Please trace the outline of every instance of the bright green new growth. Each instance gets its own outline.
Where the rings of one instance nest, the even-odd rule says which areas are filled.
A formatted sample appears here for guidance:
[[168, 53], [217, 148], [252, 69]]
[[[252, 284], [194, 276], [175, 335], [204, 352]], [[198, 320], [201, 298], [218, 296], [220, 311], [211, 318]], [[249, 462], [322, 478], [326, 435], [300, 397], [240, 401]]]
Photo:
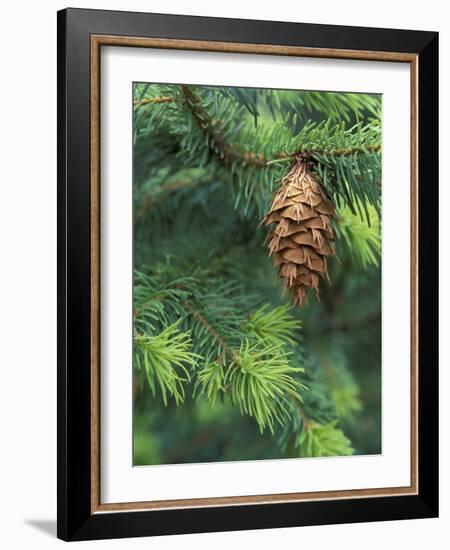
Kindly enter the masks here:
[[354, 414], [360, 412], [363, 406], [360, 397], [360, 389], [355, 383], [351, 383], [343, 386], [338, 385], [333, 388], [330, 395], [334, 403], [336, 411], [339, 417], [344, 418], [353, 417]]
[[[246, 317], [249, 305], [256, 300], [250, 296], [242, 297], [243, 288], [233, 285], [219, 286], [219, 292], [213, 292], [198, 284], [203, 276], [213, 282], [210, 272], [205, 273], [198, 267], [192, 267], [198, 278], [178, 277], [168, 269], [175, 279], [158, 290], [154, 286], [161, 267], [157, 266], [154, 278], [137, 272], [135, 297], [141, 299], [136, 303], [136, 311], [139, 315], [135, 322], [136, 329], [151, 332], [156, 331], [156, 324], [172, 323], [154, 336], [135, 335], [135, 343], [137, 347], [136, 364], [138, 371], [144, 368], [153, 397], [158, 386], [166, 406], [168, 396], [172, 396], [179, 405], [185, 399], [185, 386], [194, 380], [193, 396], [207, 398], [213, 407], [219, 397], [224, 398], [229, 396], [243, 414], [247, 414], [255, 419], [261, 431], [266, 427], [273, 433], [275, 421], [283, 426], [290, 417], [288, 399], [301, 400], [301, 392], [305, 387], [294, 377], [304, 370], [290, 364], [291, 351], [287, 349], [296, 343], [291, 333], [301, 325], [289, 312], [291, 308], [287, 305], [268, 310], [267, 306], [262, 306]], [[186, 332], [180, 332], [178, 328], [180, 324], [186, 327]]]
[[314, 423], [305, 427], [298, 438], [297, 445], [300, 457], [321, 457], [344, 456], [353, 454], [354, 449], [351, 446], [351, 442], [344, 434], [342, 430], [336, 427], [338, 420], [336, 420], [324, 425]]
[[370, 205], [367, 207], [368, 213], [368, 218], [363, 219], [358, 215], [351, 212], [347, 207], [342, 209], [338, 213], [338, 217], [337, 230], [340, 238], [344, 240], [347, 247], [354, 259], [364, 268], [373, 265], [378, 266], [381, 255], [381, 231], [379, 219], [375, 208]]
[[248, 414], [255, 418], [262, 432], [266, 425], [273, 434], [275, 420], [284, 425], [286, 417], [290, 418], [289, 409], [289, 399], [302, 401], [301, 391], [305, 389], [304, 385], [294, 378], [295, 374], [303, 372], [303, 368], [291, 366], [288, 360], [293, 353], [283, 350], [282, 344], [264, 346], [263, 341], [252, 345], [246, 340], [241, 346], [239, 352], [235, 355], [225, 378], [225, 383], [229, 382], [233, 401], [237, 403], [242, 413]]
[[287, 304], [270, 310], [267, 303], [250, 316], [247, 325], [247, 329], [250, 334], [263, 341], [266, 341], [275, 345], [279, 345], [288, 344], [295, 345], [296, 343], [294, 336], [301, 326], [301, 322], [295, 319], [289, 314], [290, 308]]
[[215, 404], [219, 395], [229, 391], [233, 402], [238, 406], [241, 412], [255, 418], [261, 432], [267, 427], [273, 434], [276, 421], [282, 426], [290, 416], [290, 399], [302, 401], [301, 392], [307, 388], [294, 377], [298, 374], [303, 372], [303, 368], [292, 366], [289, 361], [290, 352], [284, 351], [282, 343], [267, 346], [263, 340], [258, 340], [253, 345], [246, 339], [234, 356], [226, 371], [220, 362], [209, 363], [198, 375], [195, 388], [210, 401], [211, 405]]
[[197, 391], [198, 393], [197, 401], [203, 394], [207, 398], [211, 405], [214, 406], [219, 396], [226, 391], [224, 383], [225, 379], [225, 374], [223, 364], [220, 362], [213, 362], [208, 364], [198, 373], [194, 389], [194, 395]]
[[155, 336], [141, 335], [136, 335], [134, 339], [136, 346], [135, 362], [137, 370], [144, 370], [151, 391], [154, 397], [158, 386], [161, 392], [164, 403], [167, 405], [168, 395], [174, 398], [177, 404], [184, 402], [184, 383], [190, 381], [190, 373], [188, 367], [193, 368], [197, 366], [198, 356], [190, 351], [191, 341], [189, 332], [180, 332], [177, 327], [178, 323], [174, 323], [166, 328], [159, 334]]

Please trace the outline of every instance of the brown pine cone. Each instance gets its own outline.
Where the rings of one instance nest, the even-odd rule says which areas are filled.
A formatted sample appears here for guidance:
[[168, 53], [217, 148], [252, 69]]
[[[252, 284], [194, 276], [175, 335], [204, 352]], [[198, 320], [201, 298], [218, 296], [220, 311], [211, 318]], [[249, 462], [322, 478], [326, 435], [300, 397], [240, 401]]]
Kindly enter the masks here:
[[328, 277], [326, 256], [335, 255], [333, 244], [334, 233], [331, 221], [335, 216], [335, 209], [321, 184], [319, 177], [313, 173], [310, 158], [305, 152], [296, 155], [295, 163], [282, 181], [279, 189], [275, 194], [270, 211], [261, 223], [274, 225], [268, 236], [270, 255], [274, 255], [274, 262], [279, 274], [284, 280], [285, 287], [289, 289], [294, 298], [295, 304], [302, 305], [307, 302], [307, 289], [313, 288], [317, 297], [320, 277]]

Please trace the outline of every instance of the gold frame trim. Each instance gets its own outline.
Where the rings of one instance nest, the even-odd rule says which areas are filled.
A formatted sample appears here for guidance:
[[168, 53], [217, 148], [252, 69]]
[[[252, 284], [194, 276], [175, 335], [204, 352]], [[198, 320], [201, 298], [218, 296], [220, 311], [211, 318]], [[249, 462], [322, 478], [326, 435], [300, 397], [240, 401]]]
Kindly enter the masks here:
[[[260, 504], [322, 500], [413, 495], [418, 495], [418, 196], [418, 58], [416, 54], [286, 46], [188, 40], [132, 37], [109, 35], [91, 35], [91, 87], [90, 91], [91, 117], [91, 158], [90, 163], [91, 195], [91, 514], [98, 513], [140, 510], [160, 510], [165, 509]], [[346, 59], [399, 62], [410, 64], [411, 100], [411, 254], [411, 465], [411, 486], [400, 487], [259, 495], [137, 502], [101, 503], [100, 494], [100, 50], [102, 46], [136, 47], [199, 51]]]

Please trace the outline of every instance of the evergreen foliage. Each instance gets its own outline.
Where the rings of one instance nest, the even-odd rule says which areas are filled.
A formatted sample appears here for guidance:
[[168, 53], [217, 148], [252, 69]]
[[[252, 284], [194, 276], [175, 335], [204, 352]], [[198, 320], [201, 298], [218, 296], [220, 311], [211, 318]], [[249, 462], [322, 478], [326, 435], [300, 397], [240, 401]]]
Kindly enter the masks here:
[[350, 441], [344, 434], [342, 430], [338, 429], [335, 424], [339, 421], [335, 420], [327, 424], [323, 425], [312, 423], [304, 427], [299, 436], [297, 442], [300, 457], [319, 457], [342, 456], [351, 455], [354, 450], [351, 446]]
[[[380, 355], [381, 155], [381, 97], [362, 94], [148, 84], [137, 83], [133, 89], [134, 205], [134, 463], [177, 462], [342, 455], [380, 451]], [[334, 284], [321, 290], [321, 300], [301, 309], [292, 306], [282, 290], [264, 245], [267, 230], [259, 225], [271, 202], [273, 194], [299, 151], [311, 154], [313, 169], [336, 208], [337, 259], [331, 266], [330, 277]]]

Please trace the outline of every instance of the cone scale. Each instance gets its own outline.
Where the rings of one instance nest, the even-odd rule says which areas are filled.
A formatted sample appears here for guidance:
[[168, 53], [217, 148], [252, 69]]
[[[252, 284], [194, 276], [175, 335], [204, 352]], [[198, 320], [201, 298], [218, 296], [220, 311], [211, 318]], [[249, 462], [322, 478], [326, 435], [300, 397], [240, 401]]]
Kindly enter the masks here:
[[328, 278], [327, 257], [335, 255], [333, 243], [335, 234], [331, 223], [335, 216], [335, 210], [323, 187], [319, 178], [313, 171], [309, 155], [305, 153], [296, 154], [295, 162], [288, 173], [283, 179], [279, 188], [275, 194], [269, 211], [262, 223], [272, 227], [268, 236], [269, 253], [273, 258], [279, 276], [283, 279], [285, 288], [289, 289], [295, 304], [301, 306], [307, 303], [307, 291], [312, 288], [318, 298], [319, 295], [319, 282], [321, 278]]

